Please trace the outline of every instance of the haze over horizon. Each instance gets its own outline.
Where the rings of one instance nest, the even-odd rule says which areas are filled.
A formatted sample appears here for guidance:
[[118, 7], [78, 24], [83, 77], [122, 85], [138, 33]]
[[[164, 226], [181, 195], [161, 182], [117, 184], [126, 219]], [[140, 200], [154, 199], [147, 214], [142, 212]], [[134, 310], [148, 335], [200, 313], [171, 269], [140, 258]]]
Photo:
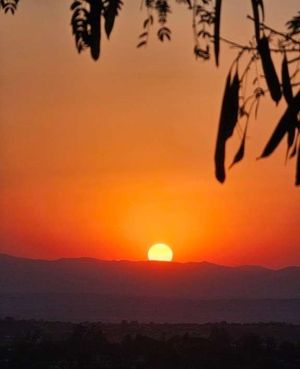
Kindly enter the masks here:
[[283, 321], [298, 324], [300, 303], [300, 267], [272, 270], [259, 267], [229, 267], [206, 263], [175, 263], [124, 261], [106, 261], [86, 258], [82, 259], [37, 260], [17, 258], [0, 255], [0, 268], [1, 272], [0, 285], [0, 317], [11, 316], [22, 318], [86, 321], [119, 321], [123, 319], [145, 321], [176, 322], [202, 322], [213, 321], [256, 322]]

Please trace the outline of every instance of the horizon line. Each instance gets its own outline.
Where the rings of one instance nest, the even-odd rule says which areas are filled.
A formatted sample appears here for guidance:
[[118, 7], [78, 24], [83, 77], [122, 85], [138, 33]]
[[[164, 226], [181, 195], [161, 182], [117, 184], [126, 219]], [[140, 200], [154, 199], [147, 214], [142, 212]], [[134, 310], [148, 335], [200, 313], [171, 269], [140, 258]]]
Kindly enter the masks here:
[[9, 257], [17, 259], [22, 259], [34, 261], [39, 261], [54, 262], [66, 260], [85, 260], [103, 262], [121, 262], [136, 263], [163, 264], [170, 265], [174, 264], [178, 265], [195, 264], [206, 264], [214, 266], [222, 267], [227, 268], [248, 268], [246, 267], [265, 269], [263, 270], [278, 271], [293, 268], [300, 268], [300, 265], [289, 265], [281, 267], [275, 268], [267, 266], [256, 264], [244, 264], [232, 265], [220, 264], [204, 260], [200, 261], [156, 261], [145, 259], [138, 260], [124, 259], [103, 259], [95, 257], [86, 256], [72, 257], [45, 258], [34, 257], [30, 257], [15, 255], [3, 252], [0, 252], [0, 256]]

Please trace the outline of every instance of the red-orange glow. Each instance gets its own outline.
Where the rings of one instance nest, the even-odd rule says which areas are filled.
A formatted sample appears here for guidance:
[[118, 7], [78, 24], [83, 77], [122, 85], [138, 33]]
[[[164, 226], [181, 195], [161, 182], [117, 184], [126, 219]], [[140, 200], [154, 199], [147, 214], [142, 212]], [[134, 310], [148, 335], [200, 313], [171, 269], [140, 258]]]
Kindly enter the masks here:
[[[177, 261], [194, 261], [203, 260], [227, 264], [261, 264], [275, 267], [300, 263], [299, 241], [300, 193], [292, 184], [294, 180], [294, 163], [284, 166], [285, 146], [267, 160], [255, 161], [285, 106], [281, 104], [276, 108], [266, 100], [262, 104], [258, 119], [249, 125], [246, 159], [230, 171], [227, 183], [223, 187], [215, 181], [213, 165], [214, 145], [225, 77], [235, 51], [227, 51], [222, 45], [220, 69], [216, 69], [212, 62], [204, 63], [194, 61], [189, 13], [173, 12], [172, 17], [173, 41], [163, 46], [153, 39], [145, 50], [136, 50], [135, 45], [143, 19], [138, 2], [127, 1], [110, 41], [105, 43], [101, 60], [97, 64], [86, 55], [76, 55], [69, 25], [69, 3], [61, 1], [41, 2], [29, 0], [23, 3], [15, 17], [1, 16], [0, 34], [2, 51], [0, 76], [1, 126], [0, 251], [18, 255], [47, 258], [89, 256], [107, 259], [145, 259], [148, 247], [159, 240], [171, 245]], [[226, 35], [248, 40], [250, 26], [245, 19], [250, 3], [231, 1], [226, 4], [223, 31]], [[281, 27], [297, 9], [298, 1], [288, 0], [283, 10], [282, 3], [265, 0], [273, 26]], [[231, 157], [240, 143], [233, 138], [227, 158]]]

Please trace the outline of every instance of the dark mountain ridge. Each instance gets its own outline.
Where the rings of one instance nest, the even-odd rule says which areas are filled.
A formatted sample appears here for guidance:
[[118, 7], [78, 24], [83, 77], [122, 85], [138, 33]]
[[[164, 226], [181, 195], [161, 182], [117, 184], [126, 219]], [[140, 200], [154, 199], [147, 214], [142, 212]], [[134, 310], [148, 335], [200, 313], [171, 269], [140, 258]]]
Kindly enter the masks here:
[[106, 261], [89, 258], [46, 260], [25, 259], [3, 254], [0, 254], [0, 293], [93, 293], [118, 296], [135, 296], [195, 299], [252, 298], [267, 299], [274, 298], [279, 299], [300, 298], [300, 267], [290, 267], [276, 270], [255, 266], [247, 266], [231, 267], [204, 262], [194, 263], [166, 263], [143, 261]]

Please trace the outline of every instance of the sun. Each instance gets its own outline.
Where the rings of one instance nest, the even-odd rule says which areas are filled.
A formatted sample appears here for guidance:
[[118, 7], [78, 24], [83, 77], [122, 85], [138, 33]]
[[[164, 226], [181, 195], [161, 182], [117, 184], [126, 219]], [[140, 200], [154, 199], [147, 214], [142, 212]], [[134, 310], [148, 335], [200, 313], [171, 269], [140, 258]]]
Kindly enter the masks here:
[[151, 261], [163, 261], [168, 262], [172, 261], [173, 257], [173, 252], [171, 248], [167, 245], [163, 243], [158, 243], [151, 246], [148, 251], [148, 260]]

